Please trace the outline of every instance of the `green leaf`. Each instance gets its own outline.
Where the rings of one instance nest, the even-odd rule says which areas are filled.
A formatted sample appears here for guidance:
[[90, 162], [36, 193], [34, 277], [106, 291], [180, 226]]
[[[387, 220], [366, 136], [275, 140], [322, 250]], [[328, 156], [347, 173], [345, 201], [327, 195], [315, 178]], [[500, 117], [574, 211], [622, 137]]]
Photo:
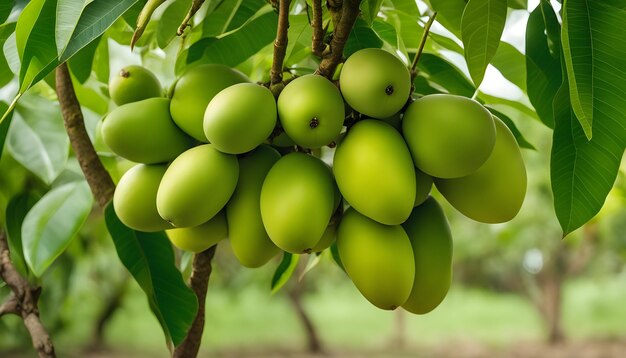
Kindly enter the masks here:
[[296, 55], [307, 48], [310, 55], [310, 52], [312, 32], [306, 13], [300, 15], [290, 15], [289, 20], [288, 43], [285, 56], [285, 65], [288, 66], [292, 65], [298, 62], [298, 58], [292, 58], [292, 54]]
[[22, 237], [25, 260], [31, 270], [37, 277], [41, 277], [44, 272], [54, 261], [60, 255], [65, 251], [86, 220], [93, 204], [93, 199], [89, 187], [85, 181], [78, 181], [69, 183], [53, 189], [45, 195], [33, 206], [24, 219], [22, 227]]
[[6, 210], [6, 216], [5, 220], [6, 226], [6, 230], [11, 257], [11, 259], [17, 270], [25, 276], [28, 276], [29, 271], [24, 256], [22, 236], [22, 226], [24, 219], [29, 211], [37, 201], [37, 200], [31, 192], [25, 192], [12, 198], [7, 205]]
[[549, 0], [540, 0], [540, 7], [544, 18], [544, 22], [546, 26], [546, 32], [548, 44], [549, 49], [552, 56], [556, 58], [560, 58], [561, 54], [561, 24], [560, 24], [554, 9], [551, 4]]
[[513, 9], [518, 9], [525, 10], [528, 8], [527, 1], [528, 0], [509, 0], [507, 1], [508, 7], [509, 7]]
[[524, 137], [515, 124], [512, 119], [503, 113], [492, 107], [486, 105], [486, 107], [493, 115], [497, 117], [504, 122], [506, 126], [510, 129], [520, 147], [533, 150], [537, 149]]
[[[546, 35], [546, 26], [541, 7], [537, 6], [531, 13], [528, 20], [526, 32], [526, 78], [528, 98], [534, 107], [541, 121], [550, 128], [554, 128], [554, 118], [552, 106], [554, 97], [562, 82], [561, 65], [559, 58], [552, 56], [548, 45], [548, 39]], [[555, 17], [544, 17], [551, 21], [555, 21]]]
[[78, 80], [81, 84], [86, 82], [90, 75], [91, 75], [92, 67], [94, 61], [95, 53], [99, 45], [101, 36], [76, 53], [73, 57], [68, 60], [68, 66], [72, 73]]
[[431, 94], [437, 94], [446, 93], [445, 90], [437, 88], [424, 76], [418, 74], [413, 82], [414, 90], [414, 94], [418, 96], [423, 96]]
[[271, 293], [273, 294], [279, 291], [286, 283], [292, 275], [296, 267], [299, 260], [300, 255], [294, 255], [290, 253], [284, 252], [282, 259], [274, 274], [272, 278], [271, 285]]
[[3, 0], [0, 4], [0, 24], [4, 23], [8, 18], [12, 11], [13, 7], [15, 3], [15, 0]]
[[182, 342], [195, 318], [198, 308], [198, 303], [196, 295], [184, 282], [181, 273], [175, 265], [175, 256], [170, 242], [164, 232], [150, 233], [135, 231], [125, 226], [116, 215], [112, 202], [105, 210], [105, 219], [107, 227], [115, 245], [119, 258], [146, 294], [151, 310], [158, 320], [164, 332], [167, 346], [171, 349], [172, 342], [176, 347]]
[[467, 1], [465, 0], [429, 0], [432, 9], [438, 13], [437, 17], [437, 21], [443, 25], [447, 29], [455, 35], [460, 38], [463, 14]]
[[160, 48], [165, 48], [176, 36], [176, 32], [184, 19], [191, 6], [192, 0], [178, 0], [171, 3], [164, 11], [159, 21], [156, 34], [157, 43]]
[[421, 15], [417, 5], [416, 1], [412, 0], [390, 0], [394, 8], [395, 9], [404, 13], [412, 17], [417, 20]]
[[372, 28], [381, 39], [389, 44], [395, 48], [399, 47], [398, 44], [398, 35], [394, 26], [380, 19], [376, 19], [372, 24]]
[[36, 95], [25, 95], [19, 104], [15, 112], [7, 138], [7, 149], [15, 159], [41, 179], [44, 183], [49, 184], [63, 171], [69, 155], [69, 141], [64, 127], [60, 109], [57, 103], [49, 101]]
[[498, 97], [487, 94], [479, 90], [477, 98], [481, 103], [489, 105], [501, 106], [505, 106], [515, 110], [522, 114], [526, 115], [528, 117], [538, 121], [540, 120], [537, 115], [536, 111], [530, 108], [530, 104], [526, 105], [524, 99], [523, 101], [517, 100], [512, 100], [505, 98]]
[[496, 53], [505, 24], [507, 12], [507, 4], [501, 0], [470, 0], [467, 5], [463, 14], [461, 29], [462, 40], [465, 48], [465, 57], [471, 77], [475, 85], [479, 86], [483, 79], [487, 67]]
[[267, 3], [263, 0], [224, 0], [216, 6], [212, 12], [207, 15], [203, 22], [203, 26], [202, 37], [214, 37], [235, 30], [242, 26], [260, 10]]
[[476, 89], [463, 73], [452, 64], [436, 55], [426, 53], [422, 53], [418, 63], [418, 69], [427, 74], [430, 81], [435, 83], [444, 88], [450, 93], [467, 97], [472, 97]]
[[363, 19], [357, 19], [355, 25], [350, 33], [344, 48], [344, 57], [348, 57], [358, 50], [366, 48], [382, 48], [383, 42], [374, 31]]
[[[598, 213], [615, 182], [626, 143], [626, 130], [624, 126], [626, 115], [624, 107], [613, 107], [608, 103], [602, 105], [604, 112], [600, 111], [596, 112], [596, 120], [594, 124], [594, 137], [588, 141], [583, 130], [572, 109], [566, 80], [554, 99], [554, 112], [555, 124], [551, 157], [551, 182], [554, 199], [555, 212], [562, 228], [564, 236], [580, 227]], [[617, 98], [619, 94], [615, 93], [609, 97]]]
[[[14, 77], [14, 75], [5, 57], [4, 53], [0, 50], [0, 88], [4, 86], [10, 82]], [[14, 32], [16, 24], [14, 21], [13, 23], [9, 23], [0, 25], [0, 49], [3, 48], [6, 42], [10, 35]], [[5, 112], [0, 112], [1, 113]]]
[[[12, 113], [9, 113], [7, 117], [4, 121], [0, 123], [0, 159], [2, 156], [5, 142], [11, 121], [12, 117]], [[4, 113], [8, 110], [9, 106], [8, 104], [2, 101], [0, 101], [0, 113]]]
[[64, 51], [79, 20], [81, 14], [88, 0], [57, 0], [56, 13], [56, 18], [55, 35], [57, 50], [57, 55], [60, 56]]
[[383, 0], [366, 0], [362, 1], [360, 5], [361, 15], [364, 21], [370, 26], [376, 18], [382, 4]]
[[96, 75], [97, 80], [108, 85], [110, 72], [109, 57], [109, 46], [108, 41], [105, 35], [100, 41], [93, 60], [92, 68]]
[[501, 42], [496, 53], [491, 62], [494, 67], [507, 79], [525, 92], [526, 92], [526, 60], [523, 54], [513, 46], [505, 42]]

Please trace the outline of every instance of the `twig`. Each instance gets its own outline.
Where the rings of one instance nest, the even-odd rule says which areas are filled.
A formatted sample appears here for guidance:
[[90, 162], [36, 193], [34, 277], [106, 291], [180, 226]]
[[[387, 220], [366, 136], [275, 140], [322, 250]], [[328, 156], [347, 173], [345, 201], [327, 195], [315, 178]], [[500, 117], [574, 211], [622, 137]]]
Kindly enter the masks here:
[[311, 25], [313, 30], [312, 37], [312, 51], [315, 56], [321, 57], [325, 46], [323, 41], [324, 39], [324, 31], [322, 23], [322, 7], [321, 0], [313, 0], [312, 3], [313, 17]]
[[270, 87], [281, 82], [282, 82], [283, 64], [286, 52], [288, 41], [289, 15], [289, 8], [291, 0], [280, 0], [279, 5], [279, 14], [276, 38], [274, 42], [274, 49], [273, 60], [270, 75]]
[[185, 29], [189, 26], [189, 22], [191, 19], [201, 7], [205, 0], [194, 0], [190, 9], [186, 16], [179, 27], [177, 31], [177, 35], [180, 36], [184, 33]]
[[198, 299], [198, 311], [193, 323], [185, 339], [174, 351], [173, 358], [179, 358], [196, 357], [198, 353], [201, 342], [205, 321], [205, 305], [208, 283], [212, 270], [211, 262], [215, 253], [217, 244], [208, 249], [195, 255], [193, 263], [193, 268], [190, 280], [190, 284]]
[[326, 4], [328, 9], [330, 13], [333, 24], [333, 28], [336, 29], [338, 28], [342, 15], [342, 11], [344, 0], [327, 0]]
[[438, 12], [434, 12], [427, 22], [424, 27], [424, 31], [417, 51], [412, 63], [410, 71], [414, 79], [416, 72], [416, 68], [420, 57], [422, 53], [427, 39], [429, 34], [430, 29]]
[[33, 347], [37, 350], [38, 356], [44, 358], [55, 358], [55, 352], [53, 344], [47, 331], [40, 320], [38, 306], [37, 302], [41, 291], [40, 288], [32, 288], [26, 279], [23, 278], [11, 263], [8, 243], [4, 232], [0, 231], [0, 276], [5, 283], [11, 288], [12, 294], [9, 298], [0, 308], [0, 315], [10, 313], [20, 315], [31, 337]]
[[359, 13], [359, 7], [361, 0], [344, 0], [341, 13], [341, 18], [334, 30], [333, 36], [329, 47], [326, 48], [322, 56], [322, 60], [316, 73], [330, 79], [332, 76], [337, 66], [343, 60], [343, 50], [353, 26]]

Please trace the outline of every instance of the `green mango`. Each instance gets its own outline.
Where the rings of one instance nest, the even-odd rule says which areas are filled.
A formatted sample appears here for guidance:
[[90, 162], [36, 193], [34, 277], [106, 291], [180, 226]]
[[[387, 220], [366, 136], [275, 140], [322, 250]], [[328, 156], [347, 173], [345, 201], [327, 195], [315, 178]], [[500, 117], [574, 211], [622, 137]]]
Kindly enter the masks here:
[[157, 211], [156, 202], [157, 191], [161, 180], [168, 166], [164, 165], [148, 165], [140, 164], [134, 166], [123, 175], [116, 187], [113, 198], [113, 203], [116, 214], [122, 223], [132, 229], [147, 232], [154, 232], [163, 230], [172, 226], [164, 220], [163, 220]]
[[218, 93], [211, 101], [207, 107], [204, 117], [204, 132], [208, 140], [220, 151], [231, 154], [240, 154], [252, 150], [265, 141], [273, 131], [277, 120], [276, 104], [274, 96], [268, 88], [253, 83], [241, 83], [229, 87]]
[[280, 154], [274, 149], [266, 145], [261, 145], [255, 150], [239, 159], [239, 179], [235, 190], [226, 207], [229, 231], [229, 239], [235, 256], [242, 265], [251, 268], [259, 267], [265, 264], [280, 251], [268, 236], [262, 221], [260, 207], [260, 199], [263, 182], [270, 169], [280, 158]]
[[408, 149], [401, 135], [390, 125], [382, 121], [370, 119], [357, 122], [349, 131], [345, 138], [340, 142], [335, 151], [333, 169], [339, 190], [348, 203], [359, 212], [381, 223], [388, 225], [398, 225], [405, 221], [411, 213], [416, 197], [416, 180], [414, 166]]
[[452, 258], [453, 246], [451, 233], [448, 222], [441, 207], [433, 197], [428, 197], [425, 202], [415, 208], [406, 222], [402, 224], [410, 240], [413, 251], [415, 267], [415, 276], [410, 296], [402, 306], [407, 311], [417, 314], [424, 314], [430, 312], [442, 302], [450, 288], [452, 273]]
[[329, 144], [338, 136], [342, 129], [345, 115], [343, 99], [339, 90], [335, 85], [323, 76], [315, 75], [306, 75], [297, 78], [289, 83], [280, 94], [277, 105], [279, 119], [285, 133], [299, 145], [308, 148], [318, 148]]
[[183, 131], [199, 141], [204, 142], [208, 141], [203, 130], [203, 124], [204, 116], [207, 106], [216, 94], [228, 87], [238, 83], [250, 82], [248, 78], [243, 74], [236, 70], [220, 64], [204, 64], [195, 66], [185, 71], [176, 82], [171, 91], [171, 102], [170, 109], [173, 120]]
[[424, 173], [417, 168], [415, 168], [416, 178], [416, 195], [415, 199], [414, 206], [417, 206], [423, 203], [428, 197], [431, 191], [433, 185], [434, 179], [429, 175]]
[[185, 228], [176, 228], [165, 231], [172, 244], [182, 250], [189, 251], [195, 253], [199, 253], [209, 248], [224, 239], [228, 236], [228, 227], [225, 212], [221, 211], [208, 221], [198, 226]]
[[190, 149], [183, 153], [172, 162], [165, 173], [158, 189], [156, 201], [158, 211], [161, 217], [176, 227], [193, 227], [208, 221], [218, 213], [226, 204], [233, 193], [237, 183], [239, 172], [239, 165], [235, 156], [223, 153], [214, 148], [212, 144], [205, 144]]
[[310, 252], [320, 240], [330, 220], [333, 211], [334, 195], [334, 184], [331, 172], [325, 163], [315, 157], [299, 152], [294, 152], [284, 156], [271, 168], [264, 181], [261, 192], [261, 214], [264, 225], [272, 241], [280, 248], [285, 251], [297, 254]]
[[409, 98], [411, 89], [411, 77], [407, 66], [398, 58], [385, 50], [373, 48], [366, 48], [358, 51], [351, 55], [345, 62], [341, 71], [339, 80], [341, 92], [346, 102], [356, 111], [369, 117], [381, 119], [391, 117], [402, 109]]
[[329, 224], [323, 233], [322, 237], [316, 245], [312, 248], [311, 252], [316, 253], [320, 252], [330, 247], [336, 239], [337, 225], [331, 225]]
[[496, 144], [490, 157], [477, 171], [465, 177], [454, 179], [435, 179], [435, 184], [437, 188], [450, 204], [466, 216], [477, 221], [487, 223], [501, 223], [513, 219], [519, 211], [523, 203], [527, 187], [527, 175], [522, 156], [514, 136], [505, 124], [498, 118], [494, 117], [497, 131]]
[[135, 65], [131, 65], [123, 68], [109, 81], [109, 94], [114, 103], [120, 106], [129, 103], [135, 102], [149, 98], [163, 96], [163, 90], [157, 77], [151, 71], [141, 66]]
[[140, 101], [126, 104], [116, 108], [105, 117], [101, 129], [104, 142], [113, 152], [131, 161], [148, 164], [161, 163], [170, 161], [192, 146], [192, 140], [176, 127], [169, 114], [169, 100], [165, 98], [151, 98]]
[[337, 231], [337, 247], [341, 261], [347, 273], [358, 289], [366, 299], [379, 308], [387, 310], [393, 310], [402, 305], [408, 299], [414, 281], [415, 265], [410, 240], [403, 228], [399, 225], [390, 226], [381, 224], [360, 214], [350, 207], [344, 214]]
[[469, 98], [446, 94], [432, 94], [418, 99], [408, 106], [402, 119], [403, 133], [417, 167], [424, 172], [434, 177], [443, 178], [456, 178], [468, 175], [477, 170], [487, 159], [494, 148], [496, 132], [494, 122], [489, 111], [479, 103]]

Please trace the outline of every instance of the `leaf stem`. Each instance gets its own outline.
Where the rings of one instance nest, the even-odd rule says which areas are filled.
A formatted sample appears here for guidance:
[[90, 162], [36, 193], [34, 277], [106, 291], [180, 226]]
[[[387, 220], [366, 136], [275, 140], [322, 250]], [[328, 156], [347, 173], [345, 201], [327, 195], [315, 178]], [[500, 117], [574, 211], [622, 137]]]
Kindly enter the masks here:
[[194, 0], [191, 7], [189, 11], [182, 22], [177, 31], [177, 36], [182, 36], [185, 30], [189, 25], [190, 27], [189, 23], [194, 15], [195, 15], [200, 8], [204, 2], [206, 0]]
[[282, 82], [283, 76], [283, 63], [285, 58], [288, 41], [289, 15], [289, 8], [291, 0], [280, 0], [278, 8], [279, 12], [278, 24], [276, 38], [274, 42], [274, 49], [273, 60], [270, 75], [270, 86], [272, 86]]
[[437, 13], [438, 12], [434, 12], [425, 25], [424, 30], [418, 49], [414, 58], [410, 69], [413, 76], [416, 72], [416, 68], [420, 57], [422, 53], [427, 39], [429, 34], [430, 29], [436, 17]]

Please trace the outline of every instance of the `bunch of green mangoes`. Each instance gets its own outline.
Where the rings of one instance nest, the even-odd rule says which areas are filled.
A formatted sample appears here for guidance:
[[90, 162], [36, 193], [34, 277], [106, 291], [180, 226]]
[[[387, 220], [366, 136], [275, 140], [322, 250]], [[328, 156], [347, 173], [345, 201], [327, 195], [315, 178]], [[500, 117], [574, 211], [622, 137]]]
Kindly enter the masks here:
[[[341, 265], [364, 297], [379, 308], [391, 310], [401, 306], [412, 313], [425, 314], [439, 305], [447, 294], [452, 278], [452, 239], [449, 224], [440, 205], [430, 194], [433, 184], [452, 206], [471, 219], [487, 223], [500, 223], [512, 219], [520, 209], [526, 192], [526, 171], [515, 137], [504, 123], [473, 99], [446, 94], [435, 94], [412, 99], [411, 74], [403, 62], [392, 54], [380, 49], [363, 49], [348, 57], [341, 69], [337, 85], [322, 76], [306, 75], [291, 79], [276, 98], [268, 88], [252, 82], [239, 71], [218, 64], [198, 65], [187, 70], [175, 82], [166, 98], [156, 77], [143, 67], [129, 66], [110, 82], [111, 99], [119, 106], [107, 115], [101, 126], [103, 140], [113, 152], [138, 164], [121, 176], [112, 203], [122, 223], [139, 231], [166, 231], [174, 246], [197, 253], [228, 237], [236, 258], [246, 267], [260, 267], [282, 251], [297, 254], [320, 252], [335, 244]], [[320, 159], [321, 147], [334, 148], [332, 158]]]

